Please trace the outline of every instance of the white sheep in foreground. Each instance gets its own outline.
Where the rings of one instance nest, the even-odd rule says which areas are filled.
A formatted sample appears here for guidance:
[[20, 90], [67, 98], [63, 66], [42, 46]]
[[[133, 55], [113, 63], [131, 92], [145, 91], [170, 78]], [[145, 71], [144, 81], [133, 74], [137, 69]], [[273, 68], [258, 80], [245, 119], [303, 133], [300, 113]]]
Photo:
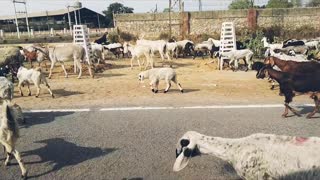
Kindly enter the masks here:
[[254, 53], [251, 50], [247, 49], [243, 49], [239, 50], [232, 50], [228, 52], [221, 52], [220, 56], [223, 56], [229, 59], [230, 59], [229, 64], [230, 68], [231, 66], [231, 65], [235, 60], [235, 69], [238, 69], [238, 60], [240, 59], [244, 59], [246, 64], [248, 65], [248, 69], [252, 69], [252, 65], [253, 63], [252, 58]]
[[308, 177], [312, 179], [316, 179], [315, 176], [320, 177], [319, 171], [318, 174], [305, 174], [305, 178], [302, 174], [298, 174], [300, 172], [305, 171], [319, 170], [320, 166], [320, 158], [319, 154], [320, 144], [320, 138], [316, 137], [302, 138], [304, 137], [285, 136], [270, 134], [253, 134], [246, 137], [234, 139], [206, 136], [194, 131], [189, 131], [182, 136], [178, 142], [176, 152], [177, 157], [173, 167], [173, 171], [179, 171], [186, 167], [191, 157], [197, 155], [197, 153], [215, 156], [223, 160], [228, 162], [232, 165], [239, 176], [244, 179], [279, 179], [288, 176], [293, 177], [297, 172], [297, 175], [296, 179], [305, 179]]
[[165, 80], [167, 85], [166, 89], [165, 89], [164, 93], [167, 93], [169, 89], [171, 86], [171, 81], [175, 83], [178, 87], [180, 90], [182, 94], [183, 92], [183, 90], [180, 83], [178, 83], [177, 78], [176, 72], [171, 68], [156, 68], [152, 69], [139, 73], [139, 80], [142, 82], [144, 79], [149, 78], [151, 82], [150, 83], [151, 88], [152, 92], [157, 93], [158, 91], [159, 80]]
[[4, 77], [0, 77], [0, 98], [10, 100], [14, 99], [13, 98], [14, 91], [14, 87], [13, 83], [6, 78]]
[[[138, 45], [135, 46], [126, 42], [124, 44], [124, 52], [130, 52], [132, 56], [131, 61], [131, 70], [133, 67], [133, 60], [136, 59], [137, 59], [138, 64], [140, 69], [141, 69], [140, 58], [144, 56], [146, 58], [147, 62], [145, 69], [147, 68], [150, 63], [151, 68], [155, 67], [154, 66], [154, 63], [152, 50], [151, 47], [148, 46]], [[144, 65], [144, 60], [143, 63]]]
[[166, 52], [166, 48], [167, 50], [166, 43], [167, 45], [166, 41], [162, 40], [158, 40], [154, 41], [150, 40], [141, 39], [136, 41], [137, 45], [142, 45], [151, 47], [151, 48], [153, 52], [152, 51], [153, 55], [155, 52], [159, 52], [160, 55], [162, 60], [164, 61], [165, 59], [164, 55], [166, 55], [169, 61], [170, 59], [171, 61], [170, 55], [169, 57], [167, 53]]
[[23, 67], [18, 68], [17, 77], [19, 81], [18, 86], [21, 96], [23, 96], [21, 85], [24, 83], [26, 83], [28, 88], [28, 95], [31, 96], [30, 86], [30, 82], [34, 83], [37, 89], [36, 97], [38, 97], [40, 93], [40, 85], [41, 83], [45, 84], [52, 98], [54, 98], [54, 96], [52, 92], [44, 74], [42, 73], [41, 68], [29, 69], [29, 70]]
[[4, 101], [2, 105], [2, 114], [0, 128], [0, 144], [4, 145], [6, 155], [5, 166], [8, 166], [12, 157], [13, 156], [14, 156], [18, 163], [20, 167], [22, 175], [22, 178], [27, 178], [27, 171], [25, 167], [19, 152], [15, 149], [15, 146], [17, 141], [19, 137], [19, 131], [17, 123], [15, 117], [17, 117], [18, 116], [14, 115], [15, 112], [10, 110], [10, 106], [12, 106], [9, 101], [5, 100]]

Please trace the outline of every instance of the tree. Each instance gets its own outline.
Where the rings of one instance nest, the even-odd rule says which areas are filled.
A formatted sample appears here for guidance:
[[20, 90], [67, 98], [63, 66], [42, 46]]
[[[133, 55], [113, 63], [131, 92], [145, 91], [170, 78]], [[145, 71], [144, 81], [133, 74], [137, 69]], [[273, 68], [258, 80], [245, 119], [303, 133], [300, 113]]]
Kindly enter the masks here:
[[269, 1], [266, 7], [269, 8], [292, 8], [293, 6], [294, 5], [290, 2], [287, 1], [289, 0], [269, 0]]
[[134, 8], [127, 7], [120, 3], [113, 3], [111, 4], [110, 4], [106, 11], [103, 11], [104, 15], [105, 13], [107, 24], [110, 26], [114, 26], [113, 21], [113, 14], [118, 14], [129, 13], [133, 13]]
[[309, 7], [320, 7], [320, 0], [312, 0], [306, 5]]
[[254, 0], [233, 0], [231, 4], [229, 5], [229, 9], [248, 9], [252, 7], [253, 7], [254, 3]]

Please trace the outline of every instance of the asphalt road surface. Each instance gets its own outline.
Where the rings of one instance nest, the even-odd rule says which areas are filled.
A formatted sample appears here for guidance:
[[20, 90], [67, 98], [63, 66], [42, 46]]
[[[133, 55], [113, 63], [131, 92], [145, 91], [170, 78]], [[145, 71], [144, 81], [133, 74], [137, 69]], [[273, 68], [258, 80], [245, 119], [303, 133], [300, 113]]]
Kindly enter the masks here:
[[[185, 169], [179, 172], [173, 172], [172, 168], [175, 160], [175, 146], [179, 138], [188, 130], [194, 130], [207, 135], [235, 138], [246, 136], [255, 133], [270, 133], [300, 136], [320, 136], [320, 118], [305, 119], [306, 114], [311, 108], [299, 108], [305, 117], [291, 117], [285, 120], [281, 118], [282, 108], [250, 108], [228, 109], [188, 109], [154, 110], [112, 111], [102, 112], [98, 111], [82, 112], [36, 113], [26, 113], [28, 124], [20, 129], [21, 138], [18, 143], [17, 148], [21, 153], [28, 170], [30, 179], [55, 179], [59, 180], [74, 179], [90, 179], [94, 180], [105, 179], [164, 179], [168, 180], [173, 179], [239, 179], [232, 167], [225, 162], [215, 157], [203, 155], [193, 158]], [[12, 161], [12, 165], [8, 167], [3, 167], [4, 155], [0, 150], [0, 179], [18, 179], [20, 175], [20, 170], [15, 160]]]

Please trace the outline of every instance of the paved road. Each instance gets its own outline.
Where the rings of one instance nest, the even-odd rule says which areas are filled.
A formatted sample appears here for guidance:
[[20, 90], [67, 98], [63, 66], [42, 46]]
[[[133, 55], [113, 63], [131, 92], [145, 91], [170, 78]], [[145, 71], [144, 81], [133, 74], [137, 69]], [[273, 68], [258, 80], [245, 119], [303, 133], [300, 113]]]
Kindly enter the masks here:
[[[209, 135], [236, 138], [259, 132], [303, 136], [320, 136], [320, 118], [309, 120], [304, 118], [292, 117], [286, 120], [281, 119], [282, 108], [251, 108], [249, 109], [186, 109], [158, 110], [112, 111], [104, 112], [94, 111], [88, 112], [32, 113], [26, 114], [29, 123], [21, 129], [21, 138], [17, 147], [23, 157], [29, 172], [30, 179], [93, 179], [97, 180], [102, 179], [195, 179], [238, 179], [232, 168], [226, 163], [214, 157], [208, 156], [194, 157], [185, 169], [177, 173], [172, 172], [172, 167], [175, 160], [175, 144], [185, 131], [194, 130]], [[17, 179], [20, 172], [16, 163], [7, 168], [3, 166], [4, 155], [0, 152], [0, 179]], [[299, 108], [304, 113], [309, 112], [311, 108]]]

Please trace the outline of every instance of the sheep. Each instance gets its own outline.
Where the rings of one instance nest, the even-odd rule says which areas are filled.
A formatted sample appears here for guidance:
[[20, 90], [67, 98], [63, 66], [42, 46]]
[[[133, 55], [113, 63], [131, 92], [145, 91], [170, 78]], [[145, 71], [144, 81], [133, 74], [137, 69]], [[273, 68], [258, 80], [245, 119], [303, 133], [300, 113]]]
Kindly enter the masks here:
[[157, 93], [158, 91], [159, 80], [165, 80], [167, 85], [166, 90], [165, 88], [164, 94], [165, 92], [166, 94], [171, 86], [171, 81], [172, 81], [177, 85], [180, 90], [181, 94], [182, 93], [184, 92], [182, 88], [180, 83], [178, 83], [177, 78], [176, 72], [171, 68], [156, 68], [152, 69], [139, 73], [139, 80], [142, 82], [145, 78], [149, 78], [151, 80], [150, 84], [152, 92]]
[[[176, 149], [176, 159], [172, 170], [176, 172], [186, 167], [189, 162], [190, 158], [198, 155], [205, 154], [212, 155], [230, 163], [234, 168], [237, 174], [243, 179], [280, 179], [298, 172], [311, 170], [310, 171], [320, 168], [320, 158], [318, 155], [318, 151], [320, 147], [320, 138], [316, 137], [303, 137], [268, 134], [259, 133], [236, 139], [207, 136], [194, 131], [188, 131], [178, 141]], [[305, 176], [300, 175], [292, 179], [307, 179], [307, 177], [319, 177], [319, 171], [318, 174], [305, 174]]]
[[19, 81], [18, 86], [21, 96], [23, 96], [21, 85], [24, 83], [26, 83], [28, 87], [28, 95], [31, 96], [31, 93], [29, 85], [30, 82], [33, 82], [37, 89], [37, 93], [35, 97], [38, 97], [40, 93], [40, 84], [43, 83], [45, 84], [52, 98], [54, 98], [54, 96], [46, 79], [44, 74], [42, 73], [41, 68], [29, 69], [29, 70], [23, 67], [20, 67], [18, 70], [17, 76]]
[[8, 79], [4, 77], [0, 77], [0, 98], [8, 100], [12, 100], [13, 98], [14, 91], [14, 87], [13, 83], [8, 80]]
[[[230, 67], [233, 61], [237, 61], [240, 59], [245, 59], [246, 66], [248, 63], [248, 69], [251, 69], [252, 63], [253, 52], [251, 50], [247, 49], [243, 49], [241, 50], [232, 50], [228, 52], [221, 52], [220, 57], [223, 56], [229, 59], [230, 59], [229, 64]], [[235, 69], [238, 69], [238, 63], [236, 62], [235, 65]]]
[[152, 50], [154, 52], [152, 52], [153, 54], [158, 51], [160, 55], [162, 60], [164, 61], [165, 59], [164, 55], [166, 55], [169, 61], [170, 60], [171, 60], [170, 56], [168, 56], [167, 52], [166, 54], [167, 48], [167, 42], [163, 40], [159, 40], [155, 41], [150, 40], [140, 39], [141, 40], [137, 40], [136, 44], [139, 45], [149, 46]]
[[[150, 63], [151, 68], [155, 67], [154, 66], [154, 63], [152, 50], [151, 47], [148, 46], [138, 45], [135, 46], [130, 44], [126, 42], [124, 44], [124, 52], [130, 52], [132, 56], [131, 61], [131, 69], [133, 69], [133, 60], [136, 59], [137, 59], [139, 67], [141, 70], [141, 66], [139, 58], [143, 57], [144, 56], [146, 58], [147, 62], [145, 69], [147, 68]], [[144, 62], [143, 63], [144, 65]]]
[[19, 152], [15, 149], [15, 146], [17, 141], [19, 137], [19, 131], [15, 117], [18, 117], [14, 115], [14, 111], [11, 111], [9, 107], [11, 106], [10, 102], [6, 100], [4, 100], [2, 106], [2, 115], [0, 129], [0, 143], [4, 146], [6, 154], [5, 166], [8, 166], [13, 155], [17, 161], [20, 167], [22, 175], [23, 178], [27, 178], [27, 171], [25, 167]]

